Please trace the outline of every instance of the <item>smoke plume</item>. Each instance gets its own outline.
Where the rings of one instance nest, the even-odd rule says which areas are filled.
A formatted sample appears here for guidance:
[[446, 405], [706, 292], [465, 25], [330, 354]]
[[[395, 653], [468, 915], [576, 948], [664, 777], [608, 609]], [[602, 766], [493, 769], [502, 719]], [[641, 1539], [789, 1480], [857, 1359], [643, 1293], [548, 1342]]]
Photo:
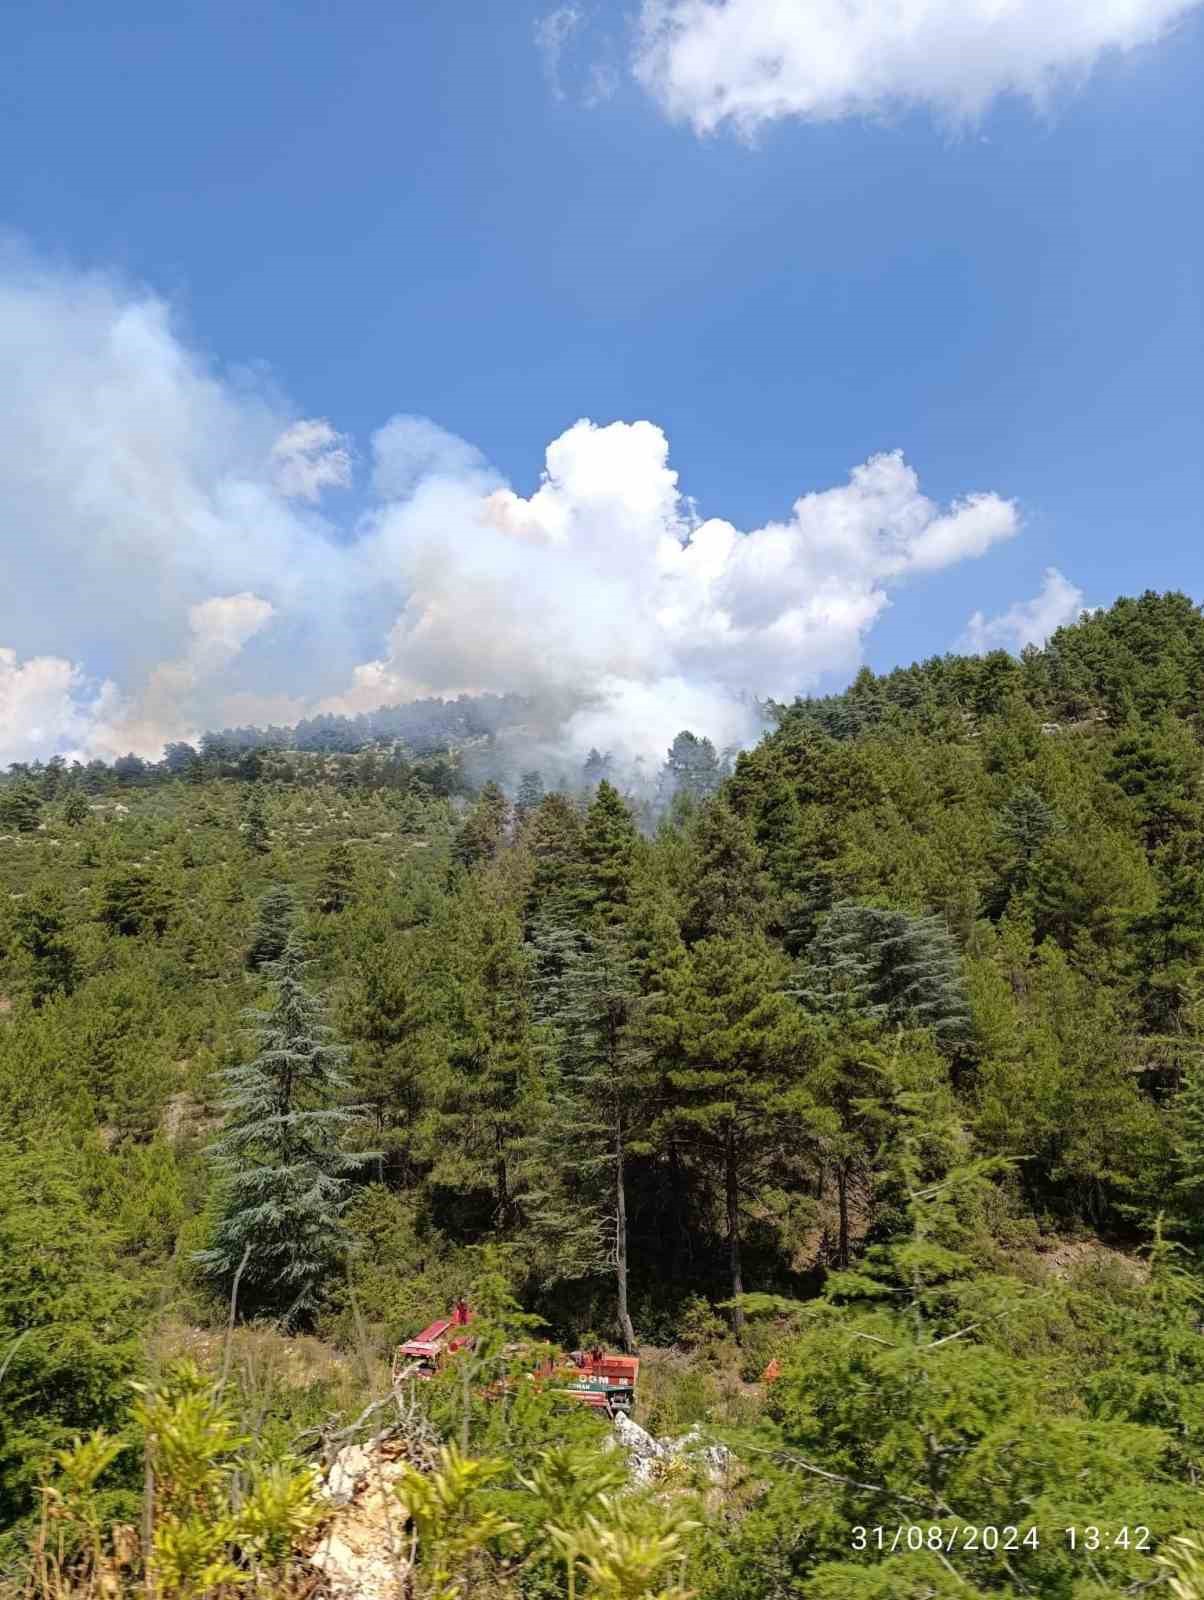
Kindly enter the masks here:
[[682, 725], [729, 744], [754, 736], [756, 698], [789, 697], [857, 664], [864, 638], [898, 586], [981, 554], [1019, 529], [1016, 506], [994, 493], [973, 493], [947, 507], [932, 503], [897, 450], [856, 465], [844, 483], [800, 496], [782, 520], [744, 531], [717, 516], [699, 520], [680, 488], [665, 435], [652, 421], [575, 422], [548, 446], [540, 485], [524, 498], [468, 443], [421, 416], [397, 415], [357, 446], [325, 418], [300, 418], [244, 374], [219, 372], [181, 338], [162, 299], [107, 277], [55, 271], [12, 252], [0, 262], [0, 494], [6, 509], [6, 583], [0, 598], [0, 759], [135, 752], [156, 759], [164, 742], [233, 723], [293, 720], [318, 710], [358, 711], [430, 694], [512, 690], [535, 697], [566, 751], [598, 747], [656, 760]]

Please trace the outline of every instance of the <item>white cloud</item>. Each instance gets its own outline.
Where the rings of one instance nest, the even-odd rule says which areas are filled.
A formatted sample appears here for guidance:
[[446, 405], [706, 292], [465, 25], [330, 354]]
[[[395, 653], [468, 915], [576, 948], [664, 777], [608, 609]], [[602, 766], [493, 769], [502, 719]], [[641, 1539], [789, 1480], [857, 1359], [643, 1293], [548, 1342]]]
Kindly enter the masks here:
[[[846, 483], [802, 496], [784, 520], [744, 531], [717, 517], [701, 521], [679, 486], [664, 432], [650, 421], [574, 424], [547, 447], [544, 476], [532, 495], [519, 495], [472, 445], [423, 417], [396, 416], [373, 436], [369, 509], [338, 527], [308, 499], [338, 479], [351, 448], [328, 422], [297, 422], [273, 398], [214, 372], [183, 343], [161, 301], [103, 278], [50, 273], [25, 261], [0, 262], [0, 503], [6, 508], [5, 583], [0, 595], [0, 761], [58, 750], [157, 756], [164, 741], [235, 722], [295, 719], [317, 708], [364, 710], [419, 694], [515, 690], [539, 696], [548, 737], [657, 756], [685, 720], [725, 741], [753, 733], [752, 697], [789, 696], [857, 663], [864, 637], [900, 585], [981, 553], [1018, 530], [1017, 508], [994, 493], [973, 495], [944, 507], [931, 502], [899, 452], [878, 455], [854, 469]], [[282, 458], [302, 474], [280, 482]]]
[[701, 134], [728, 124], [746, 135], [784, 116], [819, 121], [880, 114], [905, 106], [924, 105], [953, 120], [975, 119], [998, 95], [1017, 94], [1042, 103], [1057, 85], [1083, 77], [1107, 51], [1124, 51], [1153, 42], [1200, 4], [1202, 0], [889, 0], [642, 0], [635, 75], [673, 118], [689, 122]]
[[1046, 568], [1041, 591], [1030, 600], [1016, 602], [1004, 612], [989, 619], [980, 611], [973, 613], [957, 648], [979, 654], [996, 649], [1007, 649], [1017, 653], [1027, 644], [1042, 646], [1059, 627], [1075, 622], [1085, 607], [1083, 591], [1073, 584], [1055, 567]]
[[571, 4], [563, 4], [538, 19], [534, 29], [535, 43], [542, 59], [545, 75], [553, 95], [558, 99], [565, 98], [560, 76], [560, 62], [566, 45], [583, 20], [583, 15], [579, 7]]

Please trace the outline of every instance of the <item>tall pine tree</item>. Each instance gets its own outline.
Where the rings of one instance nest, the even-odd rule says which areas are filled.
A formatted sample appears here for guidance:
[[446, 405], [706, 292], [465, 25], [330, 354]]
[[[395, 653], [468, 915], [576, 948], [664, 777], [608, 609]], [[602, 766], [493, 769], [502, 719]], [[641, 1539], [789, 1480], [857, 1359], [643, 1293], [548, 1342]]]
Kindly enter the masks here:
[[769, 915], [768, 883], [763, 870], [763, 859], [749, 828], [720, 795], [703, 806], [690, 824], [683, 896], [682, 931], [688, 943], [704, 938], [763, 928]]
[[745, 931], [701, 941], [668, 976], [664, 995], [653, 1011], [649, 1024], [664, 1076], [663, 1097], [654, 1126], [660, 1137], [676, 1137], [721, 1176], [734, 1331], [742, 1331], [743, 1314], [738, 1297], [743, 1294], [742, 1221], [746, 1196], [784, 1160], [795, 1158], [830, 1119], [817, 1107], [806, 1082], [808, 1043], [803, 1015], [782, 991], [787, 970], [783, 959], [760, 934]]
[[584, 868], [583, 901], [594, 920], [602, 924], [611, 924], [621, 919], [628, 905], [639, 844], [639, 836], [629, 810], [617, 790], [604, 779], [598, 785], [584, 822], [582, 841]]
[[522, 943], [520, 925], [493, 882], [471, 879], [461, 894], [449, 932], [451, 968], [448, 996], [448, 1041], [443, 1079], [437, 1090], [435, 1115], [427, 1121], [434, 1181], [463, 1190], [473, 1188], [491, 1193], [491, 1212], [497, 1226], [506, 1226], [516, 1218], [523, 1148], [534, 1113], [531, 1107], [534, 1067], [530, 1027], [529, 956]]
[[453, 845], [453, 859], [467, 869], [495, 859], [505, 840], [510, 822], [510, 806], [500, 786], [492, 780], [484, 785], [475, 804], [469, 811], [458, 829]]
[[197, 1254], [198, 1264], [223, 1295], [232, 1294], [236, 1277], [241, 1312], [281, 1316], [290, 1325], [309, 1323], [320, 1304], [326, 1283], [340, 1268], [351, 1240], [343, 1216], [352, 1197], [351, 1177], [369, 1157], [344, 1149], [345, 1138], [365, 1122], [361, 1109], [344, 1104], [348, 1088], [342, 1069], [347, 1050], [334, 1042], [322, 1001], [304, 983], [306, 963], [298, 936], [293, 934], [280, 960], [268, 969], [278, 991], [271, 1009], [246, 1013], [259, 1038], [255, 1058], [222, 1073], [222, 1129], [212, 1149], [217, 1179], [218, 1209], [209, 1247]]
[[549, 1030], [555, 1083], [533, 1152], [536, 1174], [526, 1208], [550, 1246], [559, 1273], [567, 1278], [601, 1270], [614, 1274], [617, 1324], [625, 1350], [636, 1348], [628, 1301], [628, 1166], [633, 1135], [645, 1105], [644, 1050], [639, 1031], [640, 1003], [637, 968], [615, 929], [605, 929], [582, 943], [572, 936], [559, 957], [560, 974], [538, 1011]]

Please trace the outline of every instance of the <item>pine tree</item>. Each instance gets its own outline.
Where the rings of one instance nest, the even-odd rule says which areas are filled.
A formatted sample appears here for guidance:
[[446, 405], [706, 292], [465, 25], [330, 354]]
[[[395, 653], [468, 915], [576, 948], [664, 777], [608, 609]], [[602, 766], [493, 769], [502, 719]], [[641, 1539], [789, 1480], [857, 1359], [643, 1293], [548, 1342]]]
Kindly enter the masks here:
[[736, 815], [721, 796], [704, 805], [692, 821], [688, 837], [689, 844], [681, 928], [688, 943], [708, 937], [764, 928], [769, 912], [768, 887], [761, 854], [746, 823]]
[[29, 957], [33, 970], [31, 996], [34, 1007], [39, 1008], [55, 995], [71, 995], [79, 982], [79, 962], [72, 944], [64, 937], [66, 925], [65, 910], [61, 896], [53, 888], [43, 885], [33, 891], [16, 907], [13, 919], [18, 942]]
[[162, 935], [171, 919], [171, 905], [163, 884], [147, 869], [139, 867], [115, 869], [101, 886], [99, 918], [113, 933], [127, 937], [149, 934]]
[[1065, 829], [1065, 822], [1037, 791], [1027, 784], [1022, 784], [1013, 790], [1001, 814], [1000, 833], [1004, 841], [1021, 865], [1026, 868], [1041, 848], [1047, 838]]
[[1175, 1101], [1174, 1147], [1177, 1176], [1175, 1192], [1189, 1232], [1196, 1239], [1204, 1238], [1204, 1050], [1197, 1048], [1187, 1069], [1182, 1087]]
[[47, 763], [41, 779], [40, 791], [41, 797], [45, 802], [53, 802], [59, 795], [65, 778], [66, 766], [65, 757], [55, 754]]
[[236, 1276], [241, 1312], [281, 1315], [288, 1324], [309, 1323], [321, 1300], [324, 1284], [339, 1269], [351, 1240], [343, 1217], [353, 1193], [351, 1177], [371, 1157], [342, 1148], [347, 1135], [364, 1124], [362, 1108], [343, 1105], [348, 1086], [342, 1068], [347, 1051], [333, 1041], [323, 1002], [305, 986], [307, 964], [297, 934], [292, 934], [281, 958], [268, 969], [277, 991], [271, 1010], [246, 1013], [259, 1038], [256, 1057], [222, 1073], [223, 1128], [213, 1147], [219, 1206], [210, 1246], [196, 1255], [199, 1266], [224, 1295], [232, 1293]]
[[1142, 998], [1147, 1024], [1153, 1032], [1169, 1035], [1192, 1030], [1190, 1015], [1197, 1003], [1201, 961], [1204, 956], [1204, 842], [1199, 835], [1182, 835], [1159, 853], [1158, 862], [1162, 883], [1157, 906], [1145, 915], [1131, 918], [1128, 928], [1141, 981]]
[[784, 773], [779, 772], [764, 784], [760, 797], [755, 828], [756, 842], [763, 852], [766, 865], [775, 883], [788, 891], [796, 890], [802, 881], [804, 866], [802, 855], [802, 816], [795, 788]]
[[629, 810], [616, 789], [603, 779], [598, 785], [584, 822], [582, 841], [584, 872], [583, 897], [585, 906], [596, 920], [603, 923], [612, 923], [621, 918], [629, 900], [639, 837]]
[[120, 1428], [125, 1418], [130, 1382], [139, 1366], [140, 1293], [111, 1222], [101, 1216], [84, 1174], [76, 1144], [61, 1128], [47, 1128], [41, 1137], [0, 1138], [0, 1434], [0, 1526], [6, 1533], [38, 1503], [37, 1482], [44, 1460], [75, 1436], [97, 1427]]
[[36, 785], [27, 779], [23, 779], [0, 788], [0, 829], [11, 830], [17, 833], [31, 833], [37, 830], [42, 806], [42, 800]]
[[587, 794], [591, 794], [600, 782], [606, 779], [612, 765], [612, 756], [608, 753], [604, 755], [596, 748], [591, 748], [583, 764], [582, 773], [582, 783]]
[[743, 1294], [742, 1231], [743, 1198], [773, 1167], [815, 1140], [829, 1119], [818, 1109], [805, 1083], [806, 1031], [800, 1012], [783, 992], [786, 964], [761, 935], [747, 930], [701, 941], [668, 977], [665, 994], [651, 1010], [649, 1029], [664, 1079], [663, 1101], [654, 1125], [654, 1136], [678, 1138], [722, 1174], [734, 1329], [740, 1334], [744, 1318], [738, 1298]]
[[457, 832], [452, 851], [453, 857], [461, 866], [469, 869], [494, 859], [505, 841], [510, 821], [510, 806], [500, 786], [492, 781], [484, 785], [476, 803], [468, 813]]
[[676, 737], [667, 754], [661, 782], [662, 794], [665, 802], [680, 795], [696, 801], [704, 800], [718, 791], [723, 776], [720, 760], [710, 739], [697, 736], [688, 730], [683, 730]]
[[831, 1113], [832, 1119], [822, 1138], [823, 1155], [836, 1180], [838, 1214], [835, 1259], [838, 1268], [847, 1268], [850, 1260], [850, 1198], [855, 1185], [867, 1186], [882, 1144], [890, 1129], [887, 1101], [890, 1087], [889, 1061], [873, 1026], [858, 1025], [845, 1018], [820, 1047], [819, 1060], [808, 1082], [819, 1104]]
[[258, 970], [280, 959], [284, 952], [296, 915], [297, 907], [293, 890], [286, 884], [275, 884], [261, 898], [255, 931], [246, 956], [246, 965], [253, 970]]
[[246, 790], [243, 806], [243, 834], [246, 847], [254, 854], [265, 854], [270, 848], [269, 836], [262, 789], [257, 782], [252, 782]]
[[194, 762], [198, 760], [198, 753], [193, 745], [184, 741], [168, 742], [164, 747], [163, 766], [175, 777], [185, 776]]
[[349, 845], [343, 840], [331, 846], [318, 887], [317, 904], [319, 911], [328, 914], [339, 914], [350, 904], [354, 893], [355, 865]]
[[419, 1170], [416, 1152], [422, 1121], [432, 1095], [438, 1064], [445, 1054], [448, 1040], [442, 1023], [437, 979], [422, 929], [410, 929], [400, 934], [383, 918], [368, 925], [356, 969], [356, 985], [346, 1001], [344, 1030], [352, 1045], [349, 1073], [355, 1098], [369, 1108], [376, 1124], [373, 1139], [379, 1150], [379, 1174], [383, 1181], [412, 1183]]
[[809, 1010], [930, 1029], [939, 1041], [951, 1047], [968, 1037], [970, 1018], [959, 952], [942, 920], [845, 902], [833, 908], [805, 955], [794, 992]]
[[87, 800], [81, 788], [73, 784], [68, 791], [63, 806], [62, 817], [65, 824], [74, 828], [82, 825], [88, 822], [90, 814]]
[[561, 945], [558, 981], [544, 992], [537, 1014], [549, 1029], [556, 1078], [551, 1103], [543, 1115], [533, 1161], [536, 1175], [524, 1206], [551, 1247], [552, 1270], [566, 1278], [603, 1270], [614, 1274], [617, 1324], [626, 1351], [636, 1347], [628, 1303], [627, 1171], [633, 1132], [643, 1105], [645, 1051], [638, 1033], [640, 1004], [636, 966], [615, 929], [606, 929], [582, 944], [571, 931], [548, 934]]
[[528, 820], [524, 841], [531, 858], [530, 881], [523, 916], [529, 928], [535, 920], [574, 923], [580, 921], [584, 900], [583, 821], [574, 803], [563, 793], [556, 791], [545, 796]]
[[436, 1112], [428, 1124], [435, 1180], [450, 1186], [490, 1190], [494, 1223], [504, 1227], [514, 1220], [523, 1148], [534, 1114], [530, 1101], [535, 1076], [530, 1031], [529, 956], [522, 944], [520, 925], [491, 882], [470, 881], [457, 906], [449, 936], [452, 967], [448, 996], [448, 1035], [443, 1082], [438, 1087]]
[[540, 803], [545, 793], [545, 788], [542, 773], [534, 769], [522, 773], [514, 804], [515, 825], [521, 826]]
[[1166, 716], [1154, 728], [1133, 724], [1116, 740], [1105, 776], [1128, 796], [1144, 835], [1147, 849], [1152, 852], [1182, 832], [1199, 830], [1202, 808], [1199, 801], [1198, 746], [1186, 726]]

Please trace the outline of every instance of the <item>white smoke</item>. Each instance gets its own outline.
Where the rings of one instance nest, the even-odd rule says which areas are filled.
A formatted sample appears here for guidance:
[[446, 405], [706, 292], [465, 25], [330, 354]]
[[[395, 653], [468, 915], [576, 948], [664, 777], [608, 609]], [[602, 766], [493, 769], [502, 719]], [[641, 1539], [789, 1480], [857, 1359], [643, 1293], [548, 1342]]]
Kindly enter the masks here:
[[250, 593], [208, 599], [188, 608], [189, 643], [182, 657], [156, 666], [133, 702], [95, 709], [87, 742], [90, 753], [110, 760], [129, 751], [157, 753], [167, 741], [166, 729], [174, 729], [174, 737], [195, 740], [204, 730], [203, 717], [196, 709], [203, 701], [204, 692], [237, 658], [246, 644], [269, 623], [275, 611], [271, 603]]
[[1019, 529], [1016, 506], [990, 492], [940, 507], [927, 498], [900, 452], [880, 454], [854, 469], [845, 484], [801, 496], [785, 519], [743, 532], [718, 517], [700, 521], [679, 488], [664, 433], [651, 422], [575, 423], [548, 447], [542, 482], [528, 498], [514, 492], [474, 447], [421, 416], [397, 416], [374, 435], [362, 509], [335, 523], [319, 508], [322, 492], [353, 483], [354, 449], [327, 420], [291, 417], [268, 395], [214, 370], [183, 343], [160, 299], [99, 276], [78, 277], [12, 258], [0, 264], [0, 499], [6, 508], [6, 586], [0, 597], [0, 761], [59, 751], [110, 756], [127, 748], [157, 758], [164, 742], [235, 722], [294, 719], [317, 709], [358, 711], [427, 694], [514, 690], [534, 696], [566, 745], [658, 758], [682, 725], [729, 743], [753, 736], [755, 697], [788, 697], [858, 663], [864, 637], [899, 585], [980, 554]]
[[326, 487], [348, 487], [351, 476], [351, 456], [346, 439], [335, 431], [325, 419], [306, 419], [293, 424], [277, 439], [272, 451], [275, 482], [282, 494], [316, 503]]

